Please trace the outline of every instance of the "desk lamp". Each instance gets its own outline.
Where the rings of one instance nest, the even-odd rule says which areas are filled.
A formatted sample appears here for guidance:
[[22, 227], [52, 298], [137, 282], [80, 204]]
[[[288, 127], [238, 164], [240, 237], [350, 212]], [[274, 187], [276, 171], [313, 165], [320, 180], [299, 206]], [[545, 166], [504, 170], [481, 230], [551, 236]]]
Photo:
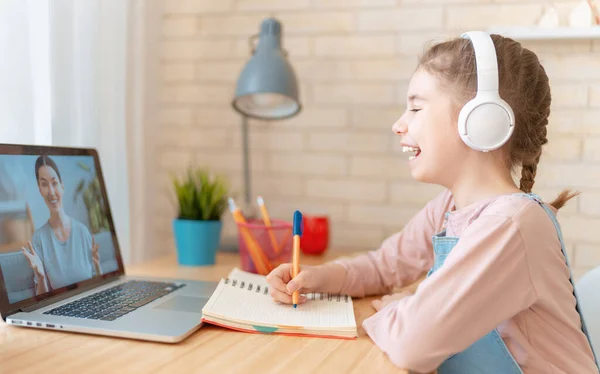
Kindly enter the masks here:
[[[252, 55], [241, 72], [237, 82], [235, 96], [232, 102], [233, 108], [242, 115], [243, 172], [244, 176], [244, 188], [245, 192], [244, 207], [252, 212], [251, 205], [250, 165], [248, 131], [248, 118], [254, 118], [264, 120], [275, 120], [288, 118], [297, 114], [301, 109], [297, 79], [293, 70], [287, 59], [287, 53], [281, 48], [281, 41], [282, 27], [280, 22], [273, 18], [267, 18], [261, 23], [259, 35], [255, 35], [250, 38], [251, 50]], [[255, 48], [252, 44], [255, 37], [260, 38]], [[255, 214], [250, 213], [249, 219]]]

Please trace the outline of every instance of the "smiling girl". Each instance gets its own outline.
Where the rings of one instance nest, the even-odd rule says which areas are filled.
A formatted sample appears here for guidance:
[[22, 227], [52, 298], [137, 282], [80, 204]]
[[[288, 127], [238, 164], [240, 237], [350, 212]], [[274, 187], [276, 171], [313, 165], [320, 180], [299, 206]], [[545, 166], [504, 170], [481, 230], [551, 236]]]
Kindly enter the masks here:
[[35, 173], [40, 194], [49, 210], [50, 216], [47, 222], [35, 231], [31, 241], [22, 250], [27, 259], [34, 273], [34, 279], [37, 295], [50, 290], [63, 287], [84, 280], [89, 279], [100, 273], [98, 246], [86, 226], [66, 214], [63, 207], [64, 185], [58, 168], [55, 162], [48, 156], [39, 156], [35, 164]]
[[[377, 312], [362, 323], [365, 331], [397, 366], [420, 372], [428, 372], [437, 368], [439, 374], [488, 373], [598, 373], [595, 359], [578, 306], [556, 212], [574, 195], [566, 190], [548, 204], [531, 192], [546, 136], [551, 103], [549, 79], [537, 56], [514, 40], [497, 35], [473, 34], [434, 45], [423, 54], [408, 87], [406, 110], [393, 126], [405, 151], [413, 153], [408, 162], [413, 176], [417, 181], [444, 186], [445, 190], [431, 201], [396, 234], [385, 240], [380, 248], [355, 258], [302, 269], [299, 275], [291, 281], [291, 264], [280, 265], [268, 277], [272, 297], [279, 302], [290, 303], [293, 291], [345, 293], [357, 297], [390, 293], [394, 288], [408, 285], [426, 275], [413, 295], [389, 295], [372, 303]], [[497, 105], [481, 111], [472, 103], [489, 96]], [[466, 118], [476, 122], [465, 132]], [[521, 175], [516, 184], [513, 176], [518, 169]]]

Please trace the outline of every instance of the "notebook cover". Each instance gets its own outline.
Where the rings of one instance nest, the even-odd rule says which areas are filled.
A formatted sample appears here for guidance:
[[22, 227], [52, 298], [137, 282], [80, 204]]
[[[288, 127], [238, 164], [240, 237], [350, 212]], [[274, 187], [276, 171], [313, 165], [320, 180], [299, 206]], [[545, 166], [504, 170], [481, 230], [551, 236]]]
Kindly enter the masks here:
[[[225, 328], [236, 331], [248, 333], [265, 334], [275, 334], [288, 336], [307, 337], [326, 338], [333, 339], [352, 340], [356, 340], [358, 337], [350, 337], [338, 336], [326, 335], [304, 334], [283, 332], [279, 332], [276, 330], [272, 331], [267, 331], [267, 328], [263, 331], [254, 329], [254, 330], [238, 328], [222, 324], [212, 321], [206, 320], [203, 316], [202, 322]], [[256, 328], [261, 328], [256, 326], [252, 326]], [[268, 330], [272, 330], [274, 329], [268, 328]]]

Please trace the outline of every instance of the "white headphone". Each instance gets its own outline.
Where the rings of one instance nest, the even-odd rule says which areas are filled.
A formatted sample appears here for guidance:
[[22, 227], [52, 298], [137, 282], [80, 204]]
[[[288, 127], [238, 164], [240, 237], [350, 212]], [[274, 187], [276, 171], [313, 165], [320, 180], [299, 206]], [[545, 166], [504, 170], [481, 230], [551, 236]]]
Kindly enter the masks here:
[[498, 148], [507, 142], [513, 133], [515, 121], [514, 114], [509, 104], [500, 97], [499, 90], [499, 77], [496, 53], [493, 41], [488, 33], [481, 31], [464, 32], [461, 37], [471, 40], [475, 54], [477, 74], [477, 93], [475, 98], [465, 104], [459, 113], [458, 122], [458, 131], [463, 141], [470, 147], [476, 150], [487, 152]]

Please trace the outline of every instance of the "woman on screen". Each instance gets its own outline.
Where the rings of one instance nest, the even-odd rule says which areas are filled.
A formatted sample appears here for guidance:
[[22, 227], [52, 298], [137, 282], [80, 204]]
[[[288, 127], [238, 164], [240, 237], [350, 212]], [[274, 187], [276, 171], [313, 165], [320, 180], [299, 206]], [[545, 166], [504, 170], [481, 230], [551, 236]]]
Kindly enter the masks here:
[[34, 273], [35, 288], [38, 295], [45, 292], [79, 282], [100, 274], [98, 246], [87, 227], [82, 223], [67, 215], [64, 210], [63, 205], [64, 186], [56, 163], [49, 156], [39, 156], [35, 164], [35, 172], [39, 191], [49, 210], [50, 216], [47, 222], [35, 231], [31, 241], [22, 250], [29, 262]]

